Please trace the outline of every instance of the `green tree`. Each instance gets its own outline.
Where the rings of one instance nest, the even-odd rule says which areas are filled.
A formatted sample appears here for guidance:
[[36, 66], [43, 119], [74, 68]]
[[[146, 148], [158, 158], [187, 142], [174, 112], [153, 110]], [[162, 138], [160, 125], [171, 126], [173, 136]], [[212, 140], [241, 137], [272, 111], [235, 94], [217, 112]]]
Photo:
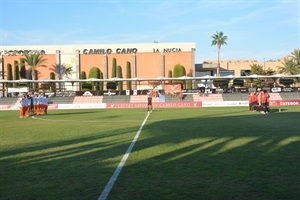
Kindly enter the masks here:
[[[12, 71], [12, 66], [9, 62], [7, 65], [7, 80], [13, 80]], [[7, 83], [7, 87], [11, 87], [13, 85], [11, 83]]]
[[[20, 75], [19, 68], [19, 63], [16, 59], [14, 62], [14, 75], [13, 79], [15, 80], [19, 80], [20, 78], [19, 79]], [[17, 87], [18, 85], [18, 83], [14, 83], [14, 87]]]
[[[91, 87], [93, 86], [89, 83], [84, 82], [80, 82], [81, 90], [88, 90], [93, 89]], [[87, 79], [86, 72], [84, 71], [83, 70], [80, 74], [80, 79]]]
[[[37, 83], [33, 83], [33, 87], [34, 89], [38, 89], [39, 85], [39, 83], [35, 82]], [[38, 80], [38, 72], [36, 69], [35, 71], [34, 75], [35, 73], [35, 78], [32, 79], [37, 80]]]
[[[117, 66], [117, 78], [123, 78], [122, 71], [122, 67], [121, 66]], [[119, 91], [123, 90], [123, 82], [122, 81], [118, 81], [118, 89]]]
[[[51, 82], [51, 91], [56, 91], [56, 83], [55, 82]], [[50, 78], [51, 80], [55, 80], [55, 73], [53, 72], [50, 73]]]
[[[192, 89], [192, 80], [187, 80], [187, 89]], [[192, 77], [193, 75], [193, 71], [191, 68], [189, 72], [187, 75], [188, 77]]]
[[55, 80], [55, 73], [53, 72], [50, 73], [50, 78], [51, 80]]
[[279, 66], [278, 68], [278, 72], [283, 74], [292, 75], [298, 74], [300, 70], [299, 69], [296, 65], [294, 61], [293, 60], [288, 58], [284, 58], [284, 61], [282, 63], [283, 66]]
[[255, 74], [260, 75], [264, 75], [263, 65], [262, 67], [262, 65], [254, 64], [250, 64], [251, 70], [250, 74], [252, 75]]
[[[250, 65], [251, 69], [250, 75], [255, 75], [253, 74], [260, 75], [264, 75], [265, 73], [264, 69], [263, 71], [263, 66], [258, 64], [252, 64]], [[251, 86], [258, 87], [263, 87], [265, 84], [265, 80], [261, 79], [254, 78], [252, 79], [247, 80], [248, 84], [245, 84], [248, 86], [249, 84], [249, 80], [251, 85]]]
[[213, 40], [212, 41], [211, 46], [216, 45], [217, 45], [218, 49], [218, 63], [217, 72], [217, 76], [220, 76], [220, 54], [221, 46], [223, 45], [227, 45], [226, 41], [228, 38], [228, 37], [224, 35], [222, 31], [218, 32], [218, 30], [212, 37]]
[[32, 80], [35, 80], [36, 76], [37, 78], [36, 73], [37, 67], [41, 66], [45, 66], [44, 64], [46, 63], [47, 59], [44, 58], [44, 56], [38, 53], [31, 53], [27, 54], [24, 54], [25, 58], [23, 59], [25, 63], [27, 63], [31, 71], [32, 75]]
[[86, 79], [86, 72], [84, 71], [82, 71], [80, 77], [80, 79]]
[[116, 58], [113, 58], [112, 63], [112, 74], [111, 78], [115, 78], [116, 76], [117, 63]]
[[[172, 78], [172, 70], [168, 70], [168, 78]], [[170, 80], [167, 82], [171, 84], [172, 82], [172, 80]]]
[[[37, 67], [41, 66], [45, 66], [44, 64], [46, 63], [47, 59], [44, 58], [44, 56], [38, 53], [27, 53], [29, 54], [25, 54], [24, 62], [27, 63], [31, 71], [31, 74], [32, 80], [36, 80], [37, 78]], [[37, 88], [36, 87], [36, 84], [33, 84], [34, 88], [33, 89]]]
[[[89, 72], [89, 74], [88, 78], [94, 78], [99, 79], [100, 77], [100, 69], [96, 67], [92, 67]], [[99, 83], [97, 82], [92, 82], [92, 86], [93, 90], [99, 90]]]
[[185, 76], [186, 74], [186, 72], [184, 66], [183, 66], [179, 64], [178, 64], [174, 66], [173, 72], [173, 76], [174, 78], [179, 77]]
[[[173, 76], [174, 78], [178, 77], [181, 77], [186, 75], [186, 72], [184, 66], [183, 66], [179, 64], [175, 65], [175, 66], [173, 70]], [[173, 83], [178, 83], [182, 84], [182, 86], [184, 85], [184, 81], [173, 81]]]
[[26, 79], [26, 69], [25, 62], [23, 58], [21, 58], [20, 61], [20, 78], [22, 79]]
[[291, 54], [291, 59], [295, 64], [297, 68], [300, 68], [300, 49], [294, 49], [294, 50]]
[[[116, 58], [113, 58], [112, 61], [112, 71], [111, 78], [116, 78], [117, 76], [117, 62]], [[106, 84], [107, 89], [116, 90], [116, 89], [118, 85], [116, 82], [107, 82], [107, 86]]]
[[[99, 90], [102, 91], [103, 91], [103, 81], [99, 83]], [[100, 71], [99, 79], [103, 79], [103, 73]]]
[[272, 68], [268, 68], [268, 69], [264, 71], [264, 74], [269, 76], [272, 75], [276, 74], [276, 71], [271, 69]]
[[96, 67], [92, 67], [89, 72], [88, 78], [94, 78], [99, 79], [100, 71], [100, 69]]
[[[131, 63], [128, 61], [127, 60], [126, 67], [126, 78], [131, 78]], [[127, 90], [131, 90], [132, 89], [132, 85], [131, 81], [127, 81]]]

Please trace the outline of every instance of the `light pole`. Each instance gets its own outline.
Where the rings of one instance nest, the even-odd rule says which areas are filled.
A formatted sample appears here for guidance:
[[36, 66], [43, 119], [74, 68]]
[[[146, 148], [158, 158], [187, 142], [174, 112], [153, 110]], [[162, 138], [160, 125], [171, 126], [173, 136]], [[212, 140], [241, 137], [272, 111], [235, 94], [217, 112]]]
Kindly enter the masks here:
[[264, 60], [263, 69], [265, 72], [265, 58], [263, 58]]

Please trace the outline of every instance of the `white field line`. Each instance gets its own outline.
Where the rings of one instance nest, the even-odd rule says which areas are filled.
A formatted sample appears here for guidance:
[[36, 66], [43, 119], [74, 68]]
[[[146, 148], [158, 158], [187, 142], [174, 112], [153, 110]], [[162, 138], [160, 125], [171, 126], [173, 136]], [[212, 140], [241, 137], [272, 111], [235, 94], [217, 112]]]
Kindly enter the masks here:
[[[98, 122], [105, 123], [112, 123], [112, 120], [102, 120], [104, 119], [98, 120], [80, 120], [82, 121], [77, 120], [73, 119], [75, 120], [61, 119], [47, 119], [39, 117], [33, 116], [30, 118], [37, 120], [47, 121], [58, 122], [74, 122], [91, 123], [100, 123]], [[127, 120], [118, 120], [120, 121], [114, 120], [113, 123], [124, 123], [133, 122], [135, 122], [133, 123], [138, 122], [142, 120], [129, 119]], [[161, 120], [156, 120], [159, 121]]]
[[151, 113], [148, 113], [139, 129], [136, 134], [130, 145], [124, 155], [114, 172], [110, 179], [106, 185], [99, 198], [97, 199], [100, 200], [106, 200], [107, 197], [119, 175], [123, 167], [137, 140], [148, 118], [150, 114]]

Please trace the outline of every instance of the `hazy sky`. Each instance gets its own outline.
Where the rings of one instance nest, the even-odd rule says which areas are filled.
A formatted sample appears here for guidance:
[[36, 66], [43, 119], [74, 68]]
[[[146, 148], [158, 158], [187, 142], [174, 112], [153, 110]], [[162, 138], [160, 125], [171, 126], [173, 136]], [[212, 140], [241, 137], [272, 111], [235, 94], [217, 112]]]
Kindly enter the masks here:
[[221, 59], [255, 59], [259, 61], [277, 59], [287, 55], [295, 49], [300, 47], [300, 0], [253, 0], [249, 1], [239, 0], [58, 0], [0, 0], [0, 46], [13, 45], [51, 45], [74, 44], [101, 44], [152, 43], [156, 41], [163, 43], [196, 42], [196, 63], [201, 63], [205, 60], [217, 59], [217, 46], [211, 46], [212, 35], [221, 30], [228, 37], [227, 44], [221, 47]]

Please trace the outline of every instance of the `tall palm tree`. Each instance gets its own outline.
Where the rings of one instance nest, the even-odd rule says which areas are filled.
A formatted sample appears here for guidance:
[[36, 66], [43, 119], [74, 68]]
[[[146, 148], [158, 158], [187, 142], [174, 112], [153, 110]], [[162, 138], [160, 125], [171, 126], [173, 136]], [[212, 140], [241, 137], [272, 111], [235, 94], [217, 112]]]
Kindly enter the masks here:
[[46, 66], [43, 64], [45, 64], [47, 59], [43, 57], [44, 56], [38, 53], [29, 53], [24, 55], [26, 57], [22, 59], [24, 60], [23, 61], [28, 64], [29, 67], [31, 71], [32, 80], [36, 80], [36, 68], [40, 66]]
[[47, 59], [44, 58], [43, 55], [42, 55], [38, 53], [29, 53], [24, 55], [26, 57], [22, 59], [25, 61], [23, 62], [27, 63], [31, 71], [32, 75], [32, 80], [35, 80], [36, 78], [36, 68], [40, 66], [45, 66], [44, 64], [46, 63]]
[[217, 72], [217, 76], [220, 76], [220, 54], [221, 46], [225, 44], [226, 45], [227, 45], [226, 40], [227, 40], [227, 36], [224, 35], [222, 31], [218, 32], [218, 31], [211, 37], [213, 38], [211, 46], [213, 45], [217, 45], [218, 49], [218, 63]]

